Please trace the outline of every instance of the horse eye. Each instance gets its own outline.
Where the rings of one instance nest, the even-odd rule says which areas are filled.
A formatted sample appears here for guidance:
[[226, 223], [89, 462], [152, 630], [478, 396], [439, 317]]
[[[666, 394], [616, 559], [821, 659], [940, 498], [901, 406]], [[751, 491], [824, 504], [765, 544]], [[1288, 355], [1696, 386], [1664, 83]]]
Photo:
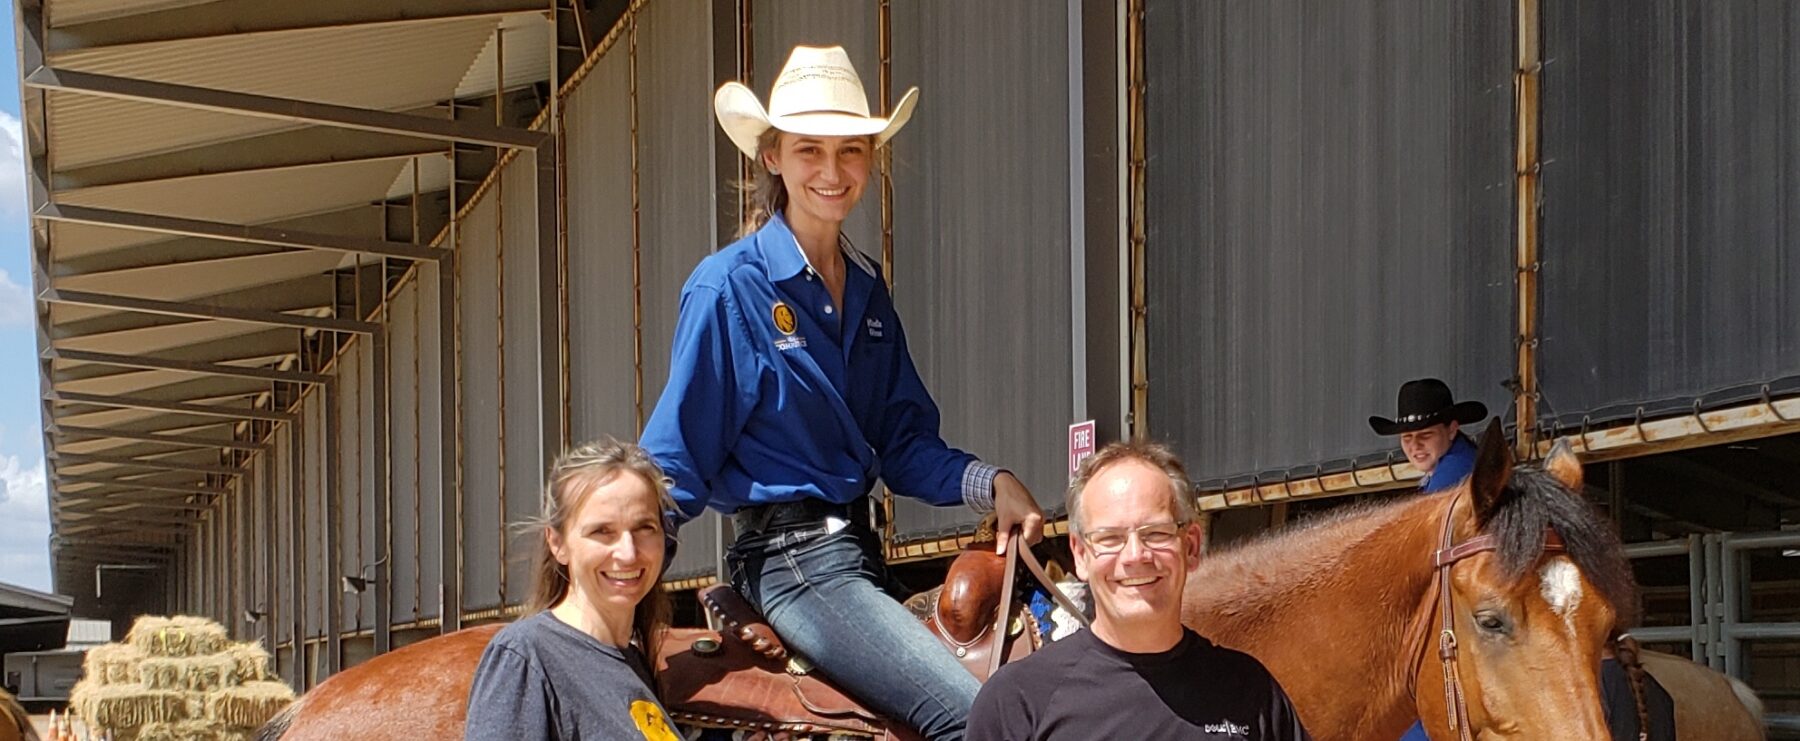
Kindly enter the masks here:
[[1504, 619], [1492, 612], [1481, 612], [1474, 615], [1474, 622], [1482, 631], [1490, 633], [1505, 633], [1507, 625]]

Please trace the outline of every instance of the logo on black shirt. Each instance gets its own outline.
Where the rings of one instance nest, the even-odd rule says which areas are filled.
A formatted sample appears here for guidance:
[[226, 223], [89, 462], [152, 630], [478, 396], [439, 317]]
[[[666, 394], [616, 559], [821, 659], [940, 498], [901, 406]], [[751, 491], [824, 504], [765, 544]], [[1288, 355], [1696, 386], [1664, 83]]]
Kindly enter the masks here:
[[793, 335], [797, 328], [797, 319], [793, 310], [785, 302], [777, 301], [772, 308], [772, 318], [777, 329], [783, 334]]

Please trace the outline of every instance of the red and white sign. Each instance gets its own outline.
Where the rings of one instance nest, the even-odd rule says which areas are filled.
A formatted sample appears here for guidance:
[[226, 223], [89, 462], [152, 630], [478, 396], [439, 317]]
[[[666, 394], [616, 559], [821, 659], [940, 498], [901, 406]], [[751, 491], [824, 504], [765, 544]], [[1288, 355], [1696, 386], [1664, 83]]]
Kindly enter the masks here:
[[1090, 420], [1074, 424], [1069, 427], [1069, 476], [1071, 480], [1075, 477], [1083, 460], [1095, 454], [1097, 445], [1095, 421]]

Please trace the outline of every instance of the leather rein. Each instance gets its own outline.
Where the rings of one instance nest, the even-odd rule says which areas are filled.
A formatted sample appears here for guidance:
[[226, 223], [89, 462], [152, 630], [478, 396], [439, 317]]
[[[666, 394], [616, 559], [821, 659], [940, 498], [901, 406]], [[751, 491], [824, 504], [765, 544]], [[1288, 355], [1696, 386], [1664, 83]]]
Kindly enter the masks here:
[[[1451, 497], [1444, 521], [1439, 548], [1433, 553], [1433, 565], [1435, 569], [1442, 626], [1438, 639], [1438, 654], [1441, 662], [1448, 722], [1452, 734], [1463, 741], [1473, 741], [1471, 724], [1457, 662], [1459, 645], [1454, 626], [1453, 591], [1451, 584], [1451, 570], [1456, 563], [1478, 554], [1493, 551], [1499, 547], [1498, 537], [1492, 534], [1480, 534], [1453, 546], [1454, 508], [1461, 494]], [[1566, 548], [1560, 536], [1552, 528], [1546, 527], [1542, 554], [1566, 552]]]
[[987, 673], [990, 678], [1004, 660], [1004, 643], [1012, 606], [1016, 565], [1022, 559], [1033, 577], [1044, 587], [1055, 602], [1085, 627], [1091, 627], [1091, 621], [1061, 590], [1048, 576], [1038, 559], [1015, 528], [1002, 534], [1000, 542], [1006, 546], [1005, 564], [1002, 583], [1001, 598], [995, 623], [991, 629], [996, 639], [995, 649], [991, 652]]

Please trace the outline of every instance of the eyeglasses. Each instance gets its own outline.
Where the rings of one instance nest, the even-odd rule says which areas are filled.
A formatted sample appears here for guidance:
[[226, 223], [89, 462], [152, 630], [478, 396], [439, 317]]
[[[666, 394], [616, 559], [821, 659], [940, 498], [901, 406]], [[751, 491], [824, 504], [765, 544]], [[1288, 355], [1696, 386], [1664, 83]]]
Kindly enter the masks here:
[[1133, 533], [1144, 548], [1166, 551], [1175, 549], [1180, 541], [1183, 527], [1180, 523], [1168, 522], [1148, 524], [1134, 528], [1096, 528], [1080, 535], [1082, 539], [1097, 555], [1111, 555], [1122, 551], [1128, 544]]

